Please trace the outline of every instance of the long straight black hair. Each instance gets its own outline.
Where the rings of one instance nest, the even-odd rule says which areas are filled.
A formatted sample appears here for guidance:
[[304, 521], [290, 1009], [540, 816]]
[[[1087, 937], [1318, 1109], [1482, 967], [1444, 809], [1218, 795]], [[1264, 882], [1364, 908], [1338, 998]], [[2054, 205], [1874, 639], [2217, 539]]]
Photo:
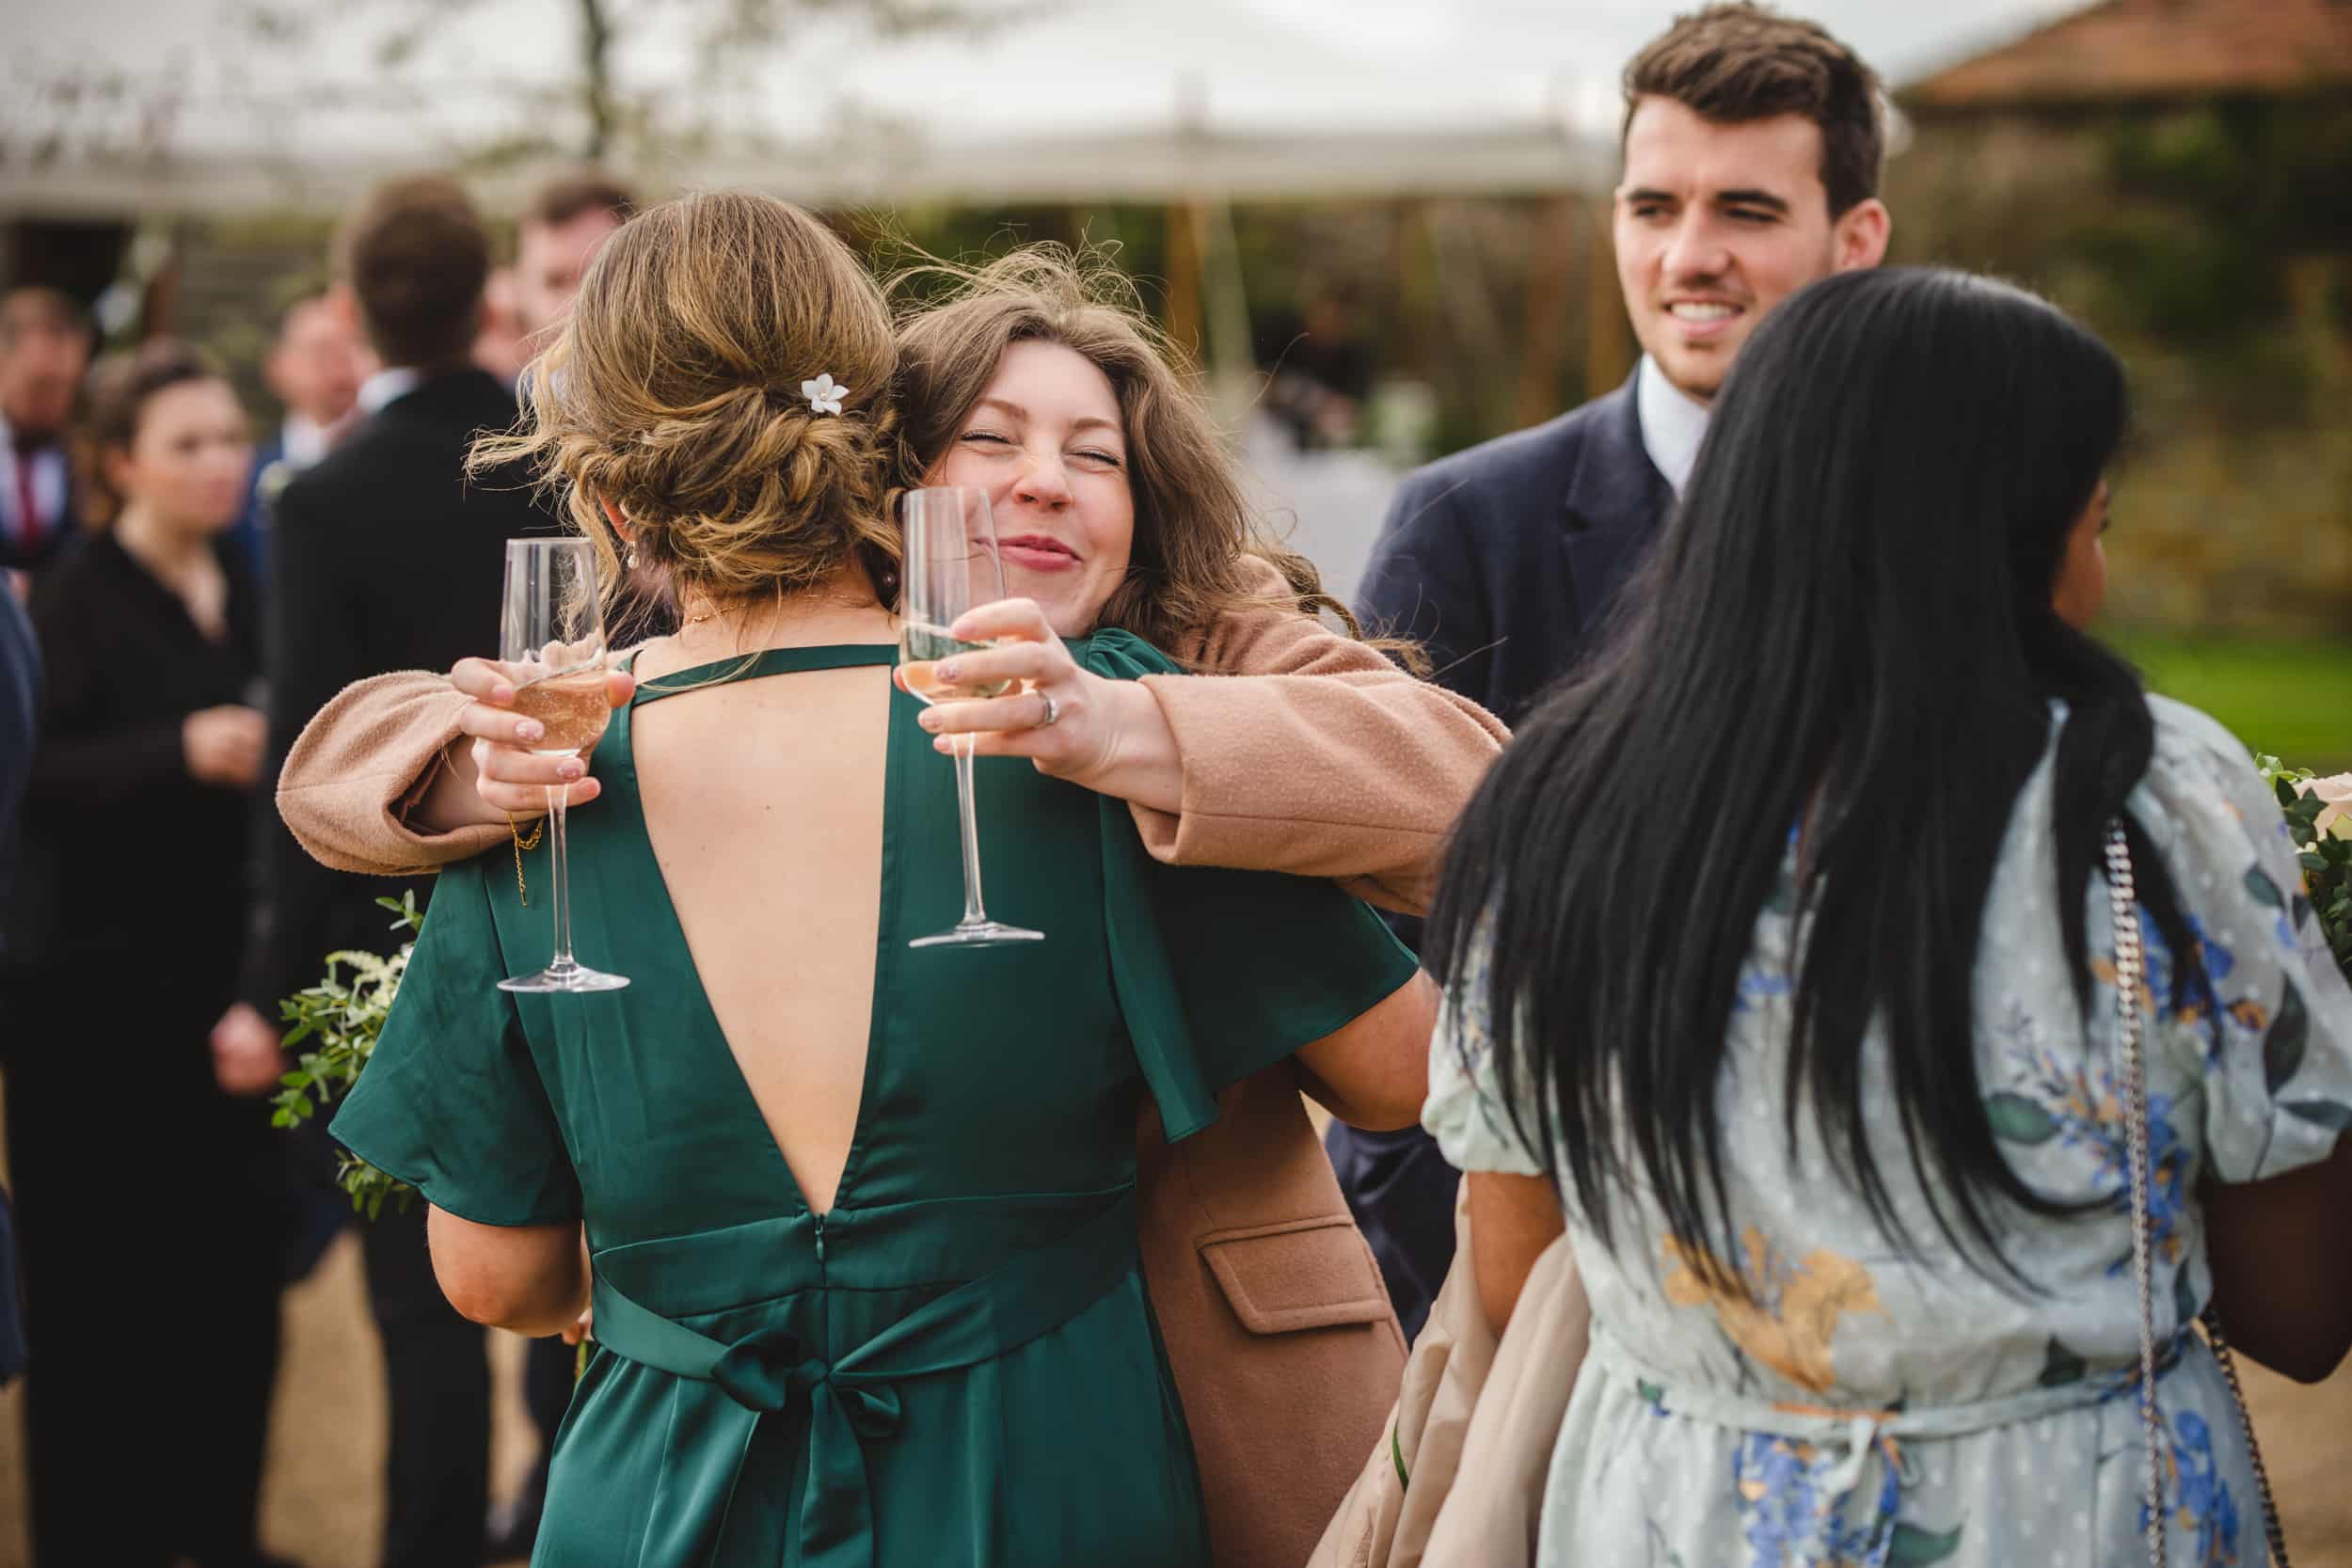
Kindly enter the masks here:
[[[1458, 828], [1427, 939], [1432, 971], [1451, 988], [1480, 983], [1510, 1117], [1565, 1178], [1604, 1243], [1614, 1189], [1634, 1176], [1648, 1183], [1676, 1238], [1717, 1259], [1733, 1258], [1717, 1104], [1739, 976], [1794, 828], [1805, 827], [1796, 914], [1806, 936], [1793, 999], [1788, 1138], [1809, 1102], [1835, 1164], [1899, 1247], [1918, 1255], [1869, 1146], [1862, 1091], [1866, 1033], [1881, 1024], [1910, 1164], [1943, 1239], [1979, 1268], [2014, 1274], [1998, 1244], [1997, 1198], [2057, 1213], [2001, 1157], [1976, 1080], [1971, 982], [1990, 879], [2018, 795], [2049, 743], [2055, 698], [2069, 707], [2055, 763], [2058, 910], [2077, 998], [2090, 1000], [2084, 907], [2106, 829], [2150, 762], [2153, 727], [2134, 671], [2057, 615], [2051, 598], [2071, 527], [2090, 503], [2125, 427], [2124, 375], [2106, 345], [2043, 301], [2001, 282], [1948, 270], [1851, 271], [1808, 287], [1776, 309], [1745, 346], [1718, 401], [1692, 479], [1652, 559], [1630, 585], [1601, 654], [1545, 699], [1486, 781]], [[2141, 900], [2186, 970], [2194, 961], [2176, 895], [2144, 834], [2129, 822]]]

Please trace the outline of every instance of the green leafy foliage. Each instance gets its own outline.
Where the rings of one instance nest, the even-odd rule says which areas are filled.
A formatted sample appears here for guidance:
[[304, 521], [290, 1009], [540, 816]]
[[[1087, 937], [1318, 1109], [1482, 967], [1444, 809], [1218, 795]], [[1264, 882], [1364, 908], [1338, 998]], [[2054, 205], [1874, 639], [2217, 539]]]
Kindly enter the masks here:
[[[2290, 919], [2299, 927], [2304, 918], [2316, 919], [2329, 950], [2348, 980], [2352, 980], [2352, 840], [2318, 831], [2316, 820], [2326, 806], [2316, 796], [2304, 793], [2297, 785], [2315, 776], [2308, 769], [2287, 768], [2276, 756], [2257, 756], [2257, 767], [2276, 791], [2298, 851], [2306, 889], [2290, 899]], [[2300, 1053], [2302, 1030], [2309, 1026], [2301, 1017], [2301, 1000], [2291, 993], [2286, 1000], [2296, 1014], [2294, 1037], [2277, 1048]], [[2274, 1033], [2289, 1025], [2285, 1006]]]
[[[323, 981], [280, 1003], [281, 1020], [291, 1026], [283, 1040], [287, 1050], [298, 1052], [295, 1067], [281, 1077], [281, 1089], [273, 1099], [273, 1125], [291, 1129], [320, 1115], [350, 1089], [366, 1065], [396, 997], [414, 942], [405, 942], [389, 957], [357, 951], [340, 951], [327, 955]], [[355, 1210], [374, 1219], [389, 1197], [405, 1209], [413, 1199], [416, 1189], [343, 1150], [338, 1173], [341, 1185], [351, 1196]], [[377, 903], [396, 916], [389, 928], [417, 930], [421, 918], [411, 891], [399, 899], [378, 898]]]

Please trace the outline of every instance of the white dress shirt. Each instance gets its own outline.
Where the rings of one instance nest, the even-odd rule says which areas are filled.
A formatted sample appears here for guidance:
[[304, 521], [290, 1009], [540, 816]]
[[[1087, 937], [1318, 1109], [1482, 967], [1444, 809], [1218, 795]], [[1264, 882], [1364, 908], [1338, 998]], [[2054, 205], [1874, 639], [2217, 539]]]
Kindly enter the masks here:
[[1673, 386], [1652, 357], [1645, 356], [1638, 370], [1636, 389], [1637, 412], [1645, 447], [1651, 461], [1679, 497], [1686, 486], [1708, 425], [1709, 409]]
[[290, 413], [281, 423], [282, 460], [294, 470], [298, 471], [311, 466], [325, 456], [331, 443], [330, 429], [298, 413]]
[[423, 380], [423, 373], [417, 368], [405, 366], [383, 369], [371, 375], [361, 384], [358, 396], [358, 405], [363, 417], [371, 417], [391, 403], [417, 388]]
[[21, 455], [15, 450], [12, 428], [4, 416], [0, 416], [0, 538], [13, 544], [24, 540], [24, 519], [21, 516], [19, 463], [29, 463], [33, 501], [40, 518], [41, 538], [48, 539], [69, 527], [70, 467], [62, 440]]

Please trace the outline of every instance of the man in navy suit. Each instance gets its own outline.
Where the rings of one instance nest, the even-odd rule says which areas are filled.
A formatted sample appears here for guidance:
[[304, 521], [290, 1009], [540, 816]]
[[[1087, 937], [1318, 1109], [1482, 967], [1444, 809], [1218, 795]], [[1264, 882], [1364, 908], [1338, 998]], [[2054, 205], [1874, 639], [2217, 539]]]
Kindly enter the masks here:
[[360, 387], [373, 363], [348, 305], [322, 293], [297, 300], [282, 314], [277, 338], [262, 366], [265, 382], [286, 410], [280, 429], [255, 445], [246, 506], [231, 535], [244, 551], [257, 589], [266, 592], [269, 561], [268, 531], [271, 511], [287, 481], [321, 459], [354, 420]]
[[[1424, 643], [1439, 681], [1513, 722], [1592, 645], [1625, 581], [1656, 540], [1696, 459], [1710, 404], [1740, 346], [1772, 306], [1811, 281], [1883, 258], [1890, 220], [1876, 193], [1884, 139], [1879, 85], [1869, 67], [1819, 25], [1744, 5], [1719, 5], [1679, 20], [1626, 68], [1622, 181], [1614, 196], [1613, 232], [1621, 290], [1645, 356], [1624, 385], [1549, 423], [1481, 445], [1414, 471], [1400, 488], [1365, 576], [1358, 608], [1368, 626]], [[1455, 1176], [1420, 1129], [1369, 1134], [1334, 1124], [1328, 1144], [1343, 1185], [1378, 1257], [1406, 1331], [1416, 1333], [1453, 1255]]]

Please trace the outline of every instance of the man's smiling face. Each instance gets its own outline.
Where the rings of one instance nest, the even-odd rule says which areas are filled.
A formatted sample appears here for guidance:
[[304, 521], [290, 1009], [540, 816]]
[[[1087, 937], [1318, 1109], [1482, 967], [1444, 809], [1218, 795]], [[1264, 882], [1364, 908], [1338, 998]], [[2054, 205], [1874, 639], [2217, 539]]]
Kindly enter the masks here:
[[1625, 174], [1614, 201], [1613, 236], [1621, 289], [1638, 339], [1673, 385], [1699, 402], [1712, 401], [1740, 346], [1772, 306], [1809, 283], [1847, 268], [1877, 264], [1885, 251], [1886, 212], [1876, 199], [1865, 200], [1833, 220], [1822, 178], [1822, 134], [1812, 119], [1795, 113], [1739, 123], [1713, 122], [1675, 100], [1650, 96], [1639, 101], [1625, 134]]

